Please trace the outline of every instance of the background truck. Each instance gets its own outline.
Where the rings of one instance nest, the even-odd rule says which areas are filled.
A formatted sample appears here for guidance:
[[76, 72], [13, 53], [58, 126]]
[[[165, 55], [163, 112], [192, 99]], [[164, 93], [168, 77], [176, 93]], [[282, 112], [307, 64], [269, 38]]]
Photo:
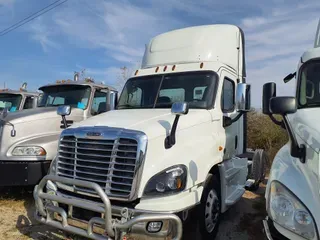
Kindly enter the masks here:
[[7, 108], [10, 112], [19, 111], [25, 109], [37, 108], [37, 105], [39, 97], [39, 93], [34, 92], [30, 92], [26, 90], [27, 83], [23, 83], [23, 84], [19, 90], [4, 89], [0, 89], [0, 112], [5, 108]]
[[[280, 149], [274, 158], [265, 194], [268, 217], [263, 221], [266, 235], [268, 239], [285, 239], [300, 240], [304, 239], [315, 240], [319, 240], [320, 214], [320, 197], [319, 193], [320, 185], [320, 166], [319, 162], [320, 136], [320, 126], [318, 122], [320, 115], [320, 29], [320, 20], [319, 23], [314, 48], [304, 52], [300, 59], [296, 73], [290, 74], [283, 80], [287, 82], [296, 76], [296, 97], [290, 97], [276, 96], [276, 84], [272, 82], [265, 84], [263, 88], [263, 113], [269, 115], [274, 122], [287, 130], [290, 141]], [[280, 121], [273, 117], [273, 114], [281, 115], [284, 120]]]
[[[245, 81], [244, 33], [237, 26], [221, 24], [192, 27], [168, 32], [153, 38], [146, 47], [141, 68], [126, 82], [115, 110], [108, 112], [73, 125], [63, 131], [60, 137], [57, 155], [50, 168], [50, 173], [41, 180], [34, 190], [38, 221], [63, 230], [94, 239], [119, 239], [127, 234], [139, 233], [149, 237], [163, 238], [170, 234], [174, 239], [181, 239], [184, 224], [189, 220], [199, 219], [199, 226], [202, 237], [206, 239], [213, 239], [217, 233], [221, 214], [238, 201], [245, 191], [245, 187], [257, 188], [264, 175], [263, 167], [266, 156], [263, 150], [252, 152], [246, 152], [246, 112], [250, 110], [250, 87]], [[70, 220], [78, 220], [87, 222], [85, 230]]]
[[[117, 98], [117, 91], [111, 87], [102, 84], [98, 84], [89, 79], [82, 81], [78, 80], [78, 76], [76, 73], [75, 80], [64, 80], [51, 84], [40, 87], [39, 90], [43, 92], [41, 99], [37, 108], [14, 112], [9, 112], [0, 116], [0, 186], [29, 185], [35, 185], [46, 174], [52, 160], [56, 154], [59, 136], [65, 125], [69, 126], [75, 122], [81, 121], [90, 117], [114, 108]], [[57, 115], [57, 107], [64, 104], [68, 104], [72, 109], [72, 113], [67, 118], [65, 122], [61, 120], [61, 116]]]

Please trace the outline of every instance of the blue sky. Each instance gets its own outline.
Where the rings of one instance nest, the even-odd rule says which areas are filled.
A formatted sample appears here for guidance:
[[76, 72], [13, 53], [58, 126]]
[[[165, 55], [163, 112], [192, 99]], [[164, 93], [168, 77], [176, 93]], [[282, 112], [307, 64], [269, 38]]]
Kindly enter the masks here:
[[[260, 108], [262, 87], [263, 83], [269, 81], [278, 82], [278, 95], [293, 95], [294, 82], [284, 85], [281, 80], [289, 73], [295, 71], [301, 54], [308, 48], [312, 48], [320, 9], [320, 0], [245, 0], [241, 1], [233, 0], [159, 0], [112, 1], [102, 0], [70, 0], [51, 11], [0, 38], [0, 84], [2, 88], [4, 80], [8, 88], [18, 88], [24, 81], [28, 81], [28, 89], [35, 90], [42, 85], [60, 79], [73, 78], [73, 72], [86, 68], [86, 75], [98, 80], [118, 87], [119, 67], [126, 66], [131, 70], [138, 65], [142, 57], [145, 45], [151, 37], [166, 31], [178, 28], [206, 24], [223, 23], [236, 24], [244, 30], [246, 41], [247, 73], [247, 81], [252, 84], [252, 105]], [[38, 10], [55, 1], [53, 0], [0, 0], [0, 31]]]

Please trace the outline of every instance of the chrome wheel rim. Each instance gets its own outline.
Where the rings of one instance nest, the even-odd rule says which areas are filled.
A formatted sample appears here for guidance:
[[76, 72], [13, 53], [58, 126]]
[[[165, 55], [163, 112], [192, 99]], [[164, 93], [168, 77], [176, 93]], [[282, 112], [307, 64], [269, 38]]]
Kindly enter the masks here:
[[212, 189], [209, 193], [206, 200], [205, 209], [205, 226], [208, 233], [210, 233], [215, 229], [220, 213], [220, 204], [219, 199], [215, 190]]

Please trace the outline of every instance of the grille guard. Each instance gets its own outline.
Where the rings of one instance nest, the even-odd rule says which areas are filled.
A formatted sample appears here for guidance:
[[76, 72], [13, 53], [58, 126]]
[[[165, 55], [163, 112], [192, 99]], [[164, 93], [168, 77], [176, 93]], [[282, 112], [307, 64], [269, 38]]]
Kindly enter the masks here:
[[[34, 189], [33, 195], [35, 200], [36, 208], [35, 217], [37, 221], [68, 232], [92, 239], [99, 240], [110, 240], [114, 239], [116, 240], [121, 239], [121, 234], [125, 232], [136, 224], [143, 222], [168, 220], [173, 223], [173, 225], [176, 235], [172, 240], [178, 240], [182, 239], [182, 223], [179, 217], [174, 214], [165, 214], [161, 213], [155, 214], [145, 214], [137, 216], [124, 222], [118, 222], [112, 219], [112, 207], [109, 198], [98, 184], [91, 182], [67, 178], [51, 175], [46, 175]], [[45, 193], [43, 190], [46, 184], [49, 180], [66, 184], [89, 188], [95, 191], [103, 201], [104, 207], [98, 205], [91, 201], [74, 199]], [[68, 224], [68, 216], [66, 212], [63, 208], [55, 206], [45, 205], [43, 200], [49, 200], [97, 212], [104, 214], [104, 219], [95, 217], [91, 218], [88, 223], [87, 230], [77, 227]], [[104, 236], [93, 232], [93, 228], [94, 224], [98, 224], [102, 226], [108, 236]], [[62, 217], [62, 222], [52, 219], [49, 213], [57, 213]]]

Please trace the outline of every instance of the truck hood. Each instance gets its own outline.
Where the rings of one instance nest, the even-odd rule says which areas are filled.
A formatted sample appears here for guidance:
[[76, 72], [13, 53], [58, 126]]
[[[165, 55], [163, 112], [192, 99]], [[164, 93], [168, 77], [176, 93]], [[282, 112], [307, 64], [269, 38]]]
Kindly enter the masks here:
[[[129, 129], [141, 131], [147, 134], [149, 140], [156, 137], [168, 135], [172, 126], [175, 116], [171, 113], [171, 109], [126, 109], [124, 110], [115, 110], [107, 112], [83, 121], [78, 123], [73, 124], [70, 128], [82, 127], [99, 126], [105, 126], [112, 127]], [[195, 125], [210, 121], [211, 120], [211, 116], [210, 112], [204, 109], [190, 109], [188, 114], [180, 117], [177, 130], [178, 131], [182, 129], [191, 127]]]
[[[57, 107], [39, 107], [39, 108], [20, 110], [22, 111], [13, 112], [9, 112], [6, 118], [4, 118], [5, 121], [9, 121], [14, 124], [18, 124], [22, 122], [34, 121], [36, 120], [52, 118], [61, 118], [57, 113]], [[83, 115], [83, 110], [75, 108], [73, 108], [71, 112], [71, 116], [74, 115]]]
[[295, 114], [291, 115], [289, 115], [290, 122], [292, 122], [293, 127], [296, 134], [310, 147], [315, 151], [319, 153], [320, 147], [320, 126], [318, 122], [319, 121], [320, 115], [319, 108], [308, 108], [304, 109], [299, 109]]

